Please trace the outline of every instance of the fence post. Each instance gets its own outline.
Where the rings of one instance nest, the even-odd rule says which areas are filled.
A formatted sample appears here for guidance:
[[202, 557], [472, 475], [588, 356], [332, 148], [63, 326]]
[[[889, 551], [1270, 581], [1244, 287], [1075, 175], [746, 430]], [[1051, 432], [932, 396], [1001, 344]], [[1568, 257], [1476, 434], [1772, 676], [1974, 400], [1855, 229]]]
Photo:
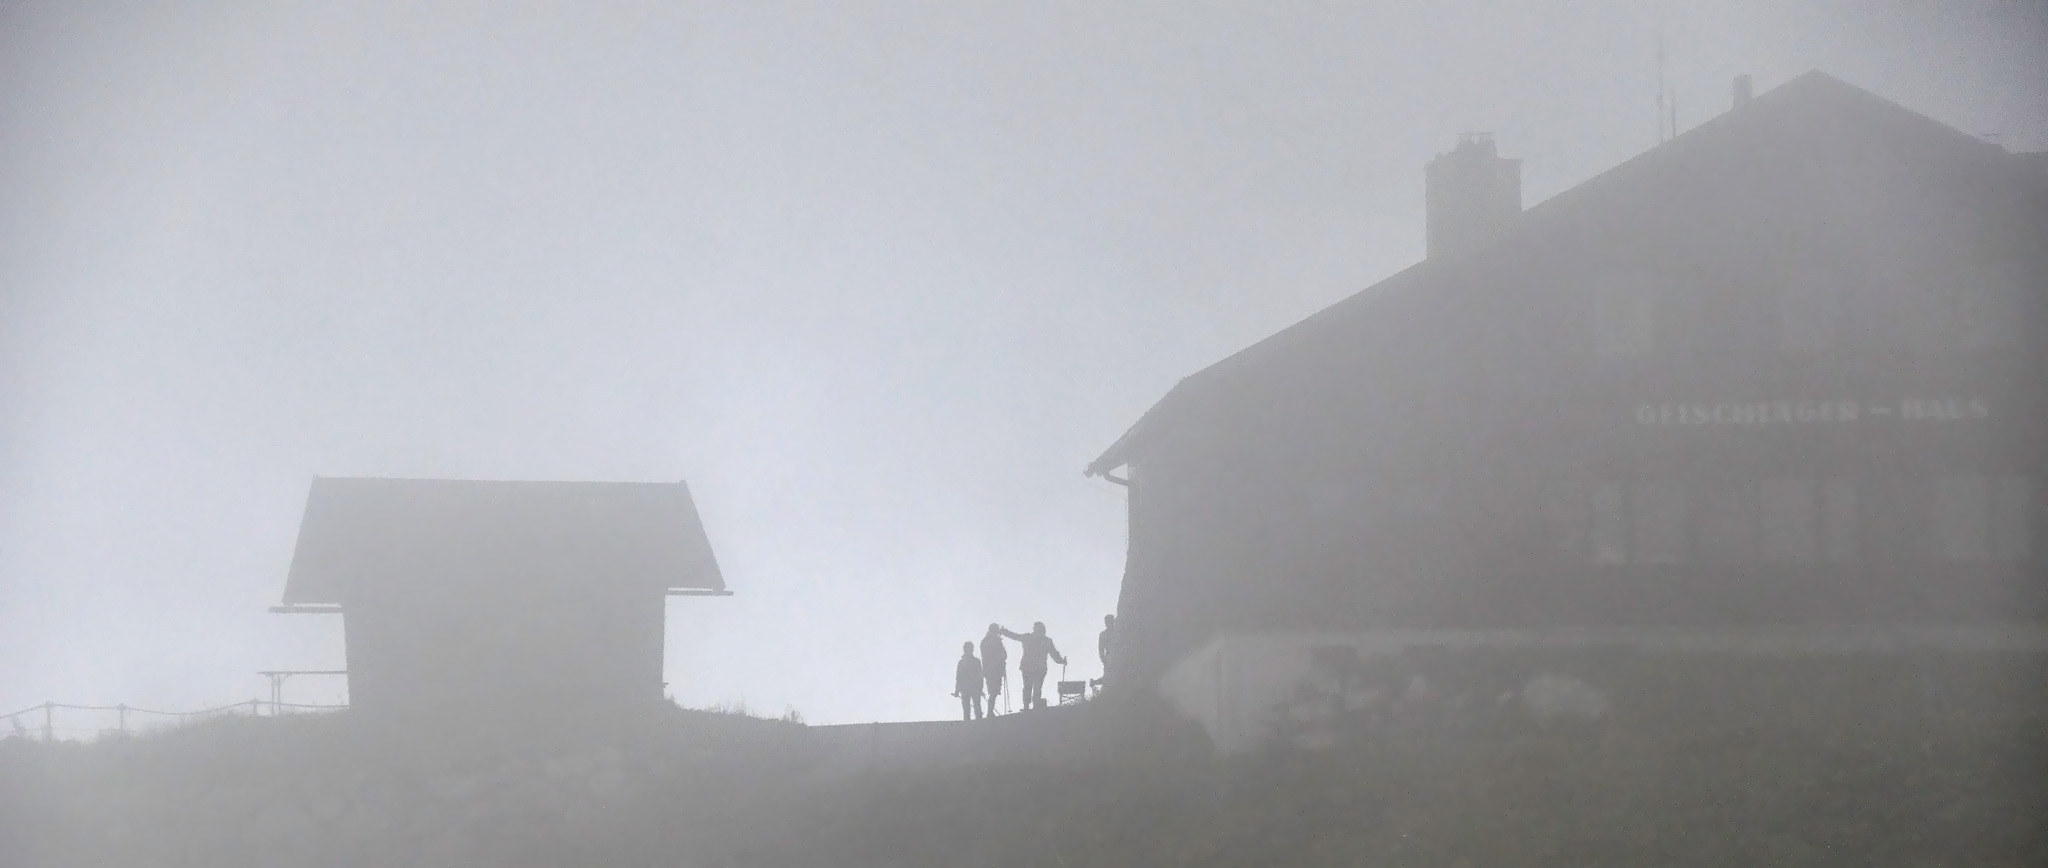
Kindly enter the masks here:
[[46, 701], [44, 708], [44, 724], [43, 728], [45, 741], [49, 742], [54, 740], [54, 732], [53, 717], [54, 703]]
[[117, 705], [118, 715], [118, 729], [121, 734], [125, 735], [127, 732], [127, 724], [128, 708], [124, 702]]

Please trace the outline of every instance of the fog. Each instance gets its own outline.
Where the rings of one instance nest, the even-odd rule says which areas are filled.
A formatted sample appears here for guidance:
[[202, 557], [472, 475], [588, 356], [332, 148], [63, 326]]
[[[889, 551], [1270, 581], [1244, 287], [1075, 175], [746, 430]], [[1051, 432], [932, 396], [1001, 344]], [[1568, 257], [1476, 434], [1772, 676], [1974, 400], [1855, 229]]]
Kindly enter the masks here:
[[[667, 680], [685, 705], [733, 703], [830, 722], [948, 718], [952, 658], [989, 623], [1044, 623], [1091, 678], [1090, 638], [1116, 602], [1124, 555], [1124, 491], [1080, 471], [1178, 379], [1421, 258], [1423, 163], [1465, 131], [1488, 130], [1524, 165], [1525, 199], [1534, 204], [1654, 145], [1658, 32], [1681, 129], [1728, 108], [1730, 78], [1747, 72], [1764, 90], [1815, 67], [2014, 151], [2048, 148], [2048, 6], [2034, 2], [1757, 2], [830, 4], [0, 4], [0, 711], [53, 701], [184, 709], [260, 696], [259, 668], [340, 668], [340, 624], [324, 616], [273, 616], [313, 475], [688, 481], [733, 597], [669, 602]], [[331, 701], [334, 688], [306, 683], [293, 699]]]

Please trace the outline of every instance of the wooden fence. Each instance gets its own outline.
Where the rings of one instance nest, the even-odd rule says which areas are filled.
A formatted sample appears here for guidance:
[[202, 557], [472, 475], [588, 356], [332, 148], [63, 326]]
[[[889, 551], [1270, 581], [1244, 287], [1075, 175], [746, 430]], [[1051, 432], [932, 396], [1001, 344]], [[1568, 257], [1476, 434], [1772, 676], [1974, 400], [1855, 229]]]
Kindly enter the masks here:
[[329, 712], [344, 709], [347, 705], [289, 703], [275, 699], [255, 699], [216, 707], [187, 711], [166, 711], [119, 704], [112, 706], [78, 705], [48, 702], [0, 716], [0, 738], [17, 737], [47, 741], [87, 739], [110, 735], [125, 735], [160, 730], [227, 716], [269, 717], [292, 714]]

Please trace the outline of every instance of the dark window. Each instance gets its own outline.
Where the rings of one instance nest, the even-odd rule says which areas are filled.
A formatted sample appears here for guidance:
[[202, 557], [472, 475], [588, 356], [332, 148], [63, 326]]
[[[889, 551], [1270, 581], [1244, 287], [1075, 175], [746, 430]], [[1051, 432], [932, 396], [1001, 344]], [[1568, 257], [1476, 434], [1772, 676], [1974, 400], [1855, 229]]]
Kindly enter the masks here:
[[1591, 496], [1592, 515], [1590, 539], [1593, 559], [1596, 563], [1609, 564], [1627, 563], [1628, 557], [1628, 528], [1624, 494], [1621, 484], [1609, 482], [1596, 485]]
[[[1629, 563], [1668, 564], [1683, 562], [1686, 550], [1687, 504], [1684, 488], [1677, 479], [1658, 478], [1637, 481], [1632, 484], [1604, 482], [1593, 485], [1587, 498], [1580, 501], [1580, 513], [1591, 518], [1585, 525], [1586, 553], [1595, 563], [1620, 565]], [[1560, 521], [1555, 527], [1569, 535], [1571, 525]], [[1566, 515], [1564, 508], [1557, 509], [1560, 519]]]
[[1824, 353], [1834, 348], [1839, 314], [1840, 296], [1832, 283], [1820, 279], [1796, 283], [1782, 288], [1777, 296], [1777, 320], [1781, 349], [1795, 353]]
[[1899, 321], [1890, 325], [1905, 335], [1905, 344], [1919, 352], [1936, 353], [1979, 350], [2016, 344], [2022, 336], [2028, 314], [2026, 302], [2029, 285], [2027, 276], [2015, 266], [1987, 268], [1940, 284], [1910, 286], [1900, 291], [1895, 314]]
[[1543, 496], [1542, 510], [1548, 538], [1560, 553], [1583, 558], [1588, 551], [1590, 530], [1589, 523], [1588, 501], [1585, 486], [1566, 483], [1557, 483], [1549, 486]]
[[1755, 560], [1785, 563], [1817, 561], [1844, 562], [1856, 560], [1858, 548], [1858, 500], [1854, 481], [1840, 478], [1822, 480], [1783, 477], [1754, 481], [1725, 481], [1703, 490], [1694, 527], [1699, 560], [1715, 563], [1738, 563]]
[[2004, 346], [2017, 343], [2023, 333], [2026, 316], [2025, 304], [2028, 280], [2025, 270], [2015, 261], [1985, 269], [1985, 273], [1957, 288], [1952, 304], [1956, 345], [1964, 350]]
[[1653, 298], [1644, 287], [1626, 286], [1604, 289], [1596, 295], [1594, 307], [1594, 333], [1596, 351], [1603, 356], [1642, 356], [1651, 352], [1654, 345], [1655, 318]]
[[1936, 555], [1949, 560], [1987, 560], [1991, 554], [1990, 535], [1991, 522], [1989, 488], [1985, 476], [1974, 474], [1953, 474], [1935, 478], [1932, 491], [1932, 529]]
[[2033, 524], [2032, 486], [2028, 477], [2019, 475], [2000, 476], [1994, 483], [1992, 511], [1994, 524], [1992, 530], [1994, 556], [2004, 560], [2026, 560], [2032, 557], [2031, 539]]
[[1741, 563], [1754, 560], [1756, 556], [1756, 502], [1754, 488], [1744, 481], [1715, 483], [1702, 491], [1696, 529], [1696, 548], [1699, 560], [1711, 563]]
[[1759, 559], [1771, 562], [1804, 562], [1818, 559], [1818, 538], [1816, 524], [1817, 503], [1815, 480], [1800, 478], [1773, 478], [1760, 481], [1758, 488], [1759, 515], [1761, 528], [1759, 543]]
[[1684, 489], [1677, 479], [1643, 479], [1636, 485], [1632, 507], [1632, 560], [1637, 563], [1674, 564], [1684, 560], [1686, 520], [1686, 502]]
[[[1581, 491], [1575, 501], [1560, 488], [1546, 507], [1547, 518], [1560, 547], [1604, 564], [1676, 564], [1694, 560], [1711, 564], [1852, 562], [1865, 547], [1858, 536], [1886, 526], [1863, 519], [1871, 512], [1854, 479], [1778, 477], [1754, 481], [1728, 480], [1691, 487], [1674, 478], [1645, 478], [1626, 483], [1603, 482]], [[2023, 506], [2001, 507], [2005, 523], [2016, 528], [2030, 520]], [[2028, 496], [2023, 486], [2008, 486], [2004, 499], [2022, 505]], [[2023, 551], [2027, 541], [2015, 531], [2005, 532], [2013, 551]]]
[[1882, 475], [1864, 479], [1858, 502], [1860, 547], [1866, 561], [1891, 562], [1916, 558], [1927, 540], [1927, 523], [1920, 507], [1924, 502], [1925, 482], [1902, 475]]
[[1438, 482], [1410, 482], [1393, 486], [1389, 489], [1394, 495], [1393, 506], [1397, 514], [1408, 516], [1434, 516], [1443, 512], [1445, 506], [1444, 485]]
[[1857, 541], [1857, 518], [1858, 514], [1856, 488], [1853, 480], [1844, 478], [1831, 478], [1823, 481], [1821, 488], [1820, 552], [1823, 559], [1832, 562], [1848, 562], [1856, 559]]
[[1979, 474], [1953, 474], [1935, 478], [1932, 492], [1931, 519], [1935, 555], [1948, 560], [2025, 560], [2032, 557], [2032, 528], [2033, 514], [2031, 480], [2021, 475], [1988, 476]]

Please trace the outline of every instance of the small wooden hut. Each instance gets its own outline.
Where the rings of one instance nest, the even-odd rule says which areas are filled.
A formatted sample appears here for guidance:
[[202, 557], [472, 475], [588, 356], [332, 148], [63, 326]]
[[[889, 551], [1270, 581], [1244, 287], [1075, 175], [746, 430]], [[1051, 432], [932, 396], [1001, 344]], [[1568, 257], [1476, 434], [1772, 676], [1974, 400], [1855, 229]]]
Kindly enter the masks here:
[[343, 617], [350, 701], [359, 714], [431, 719], [490, 720], [493, 725], [616, 718], [619, 712], [662, 701], [665, 597], [728, 595], [687, 484], [314, 478], [281, 604], [272, 611], [340, 613]]

